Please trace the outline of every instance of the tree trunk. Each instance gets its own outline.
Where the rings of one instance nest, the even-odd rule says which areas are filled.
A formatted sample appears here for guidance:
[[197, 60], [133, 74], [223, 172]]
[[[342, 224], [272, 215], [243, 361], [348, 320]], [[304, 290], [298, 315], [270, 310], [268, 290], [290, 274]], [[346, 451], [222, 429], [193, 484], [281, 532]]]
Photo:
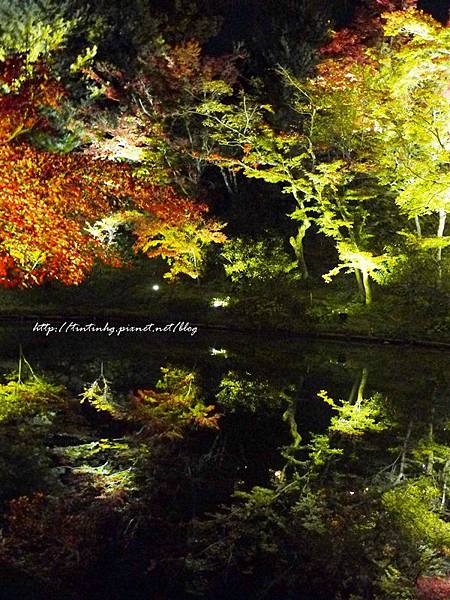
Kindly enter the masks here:
[[[439, 212], [439, 221], [437, 233], [437, 238], [442, 238], [444, 234], [445, 227], [446, 221], [446, 211], [442, 209]], [[438, 264], [438, 277], [440, 283], [442, 279], [442, 263], [441, 265], [442, 257], [442, 247], [437, 248], [437, 256], [436, 256]]]
[[364, 398], [364, 393], [367, 382], [368, 376], [368, 370], [365, 366], [362, 370], [361, 375], [360, 382], [358, 388], [357, 396], [357, 400], [356, 404], [360, 405], [363, 402]]
[[220, 169], [222, 176], [224, 182], [227, 190], [230, 195], [234, 195], [236, 192], [235, 186], [233, 185], [236, 181], [230, 181], [229, 172], [227, 172], [227, 170], [222, 167]]
[[361, 274], [361, 272], [359, 269], [355, 269], [355, 271], [354, 271], [359, 293], [360, 298], [363, 302], [365, 299], [365, 295], [363, 282]]
[[304, 202], [299, 196], [294, 187], [292, 194], [297, 204], [303, 213], [303, 219], [298, 227], [297, 235], [289, 240], [295, 252], [298, 261], [303, 271], [303, 275], [304, 279], [308, 279], [309, 275], [309, 271], [304, 254], [304, 246], [303, 242], [307, 231], [311, 224], [310, 220], [308, 218]]
[[372, 295], [369, 276], [367, 271], [362, 271], [362, 276], [364, 289], [365, 299], [365, 303], [366, 305], [370, 305], [372, 301]]
[[418, 216], [416, 214], [415, 219], [416, 231], [418, 238], [421, 238], [422, 236], [421, 226], [420, 221]]
[[401, 454], [399, 473], [396, 479], [396, 483], [398, 483], [404, 478], [404, 474], [406, 461], [406, 457], [409, 441], [411, 435], [413, 424], [410, 420], [408, 427], [407, 432], [405, 437]]
[[434, 411], [434, 406], [431, 410], [431, 414], [429, 428], [429, 446], [430, 444], [429, 452], [426, 469], [427, 475], [432, 475], [434, 467], [434, 453], [433, 449], [434, 441], [434, 429], [433, 425]]
[[355, 400], [355, 397], [357, 397], [357, 393], [359, 388], [360, 382], [360, 374], [358, 373], [354, 381], [350, 394], [348, 398], [348, 402], [349, 404], [353, 404]]
[[447, 460], [444, 465], [442, 473], [443, 481], [443, 485], [441, 503], [441, 510], [444, 511], [446, 502], [447, 482], [448, 469], [449, 469], [450, 464], [450, 460]]
[[298, 430], [297, 421], [296, 422], [297, 403], [296, 399], [292, 398], [287, 394], [282, 394], [282, 398], [287, 402], [287, 407], [282, 417], [284, 421], [288, 423], [293, 441], [293, 448], [297, 449], [302, 441], [302, 438]]
[[304, 246], [303, 242], [306, 234], [307, 229], [310, 227], [310, 223], [307, 219], [299, 226], [296, 237], [292, 236], [289, 241], [294, 250], [297, 260], [302, 269], [303, 277], [306, 280], [309, 276], [309, 272], [304, 253]]

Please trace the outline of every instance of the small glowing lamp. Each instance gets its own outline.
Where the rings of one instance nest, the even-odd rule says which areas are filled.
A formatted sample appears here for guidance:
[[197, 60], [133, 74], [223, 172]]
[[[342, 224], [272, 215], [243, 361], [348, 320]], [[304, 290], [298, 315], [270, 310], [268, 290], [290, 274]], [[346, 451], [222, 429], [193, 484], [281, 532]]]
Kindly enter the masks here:
[[152, 287], [152, 289], [155, 291], [157, 291], [161, 288], [160, 287], [158, 284], [154, 284]]

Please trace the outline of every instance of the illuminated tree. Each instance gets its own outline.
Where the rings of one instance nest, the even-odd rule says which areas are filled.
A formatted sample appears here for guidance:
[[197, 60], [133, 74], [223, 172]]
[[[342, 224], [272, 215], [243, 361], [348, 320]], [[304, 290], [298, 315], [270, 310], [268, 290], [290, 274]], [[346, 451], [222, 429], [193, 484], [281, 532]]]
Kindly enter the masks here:
[[[390, 195], [399, 209], [397, 229], [425, 251], [433, 250], [438, 268], [438, 278], [442, 277], [442, 249], [449, 243], [445, 235], [446, 216], [449, 208], [448, 172], [450, 106], [448, 95], [449, 60], [448, 55], [450, 40], [448, 29], [414, 8], [414, 1], [401, 6], [393, 2], [380, 3], [389, 11], [371, 18], [364, 12], [352, 28], [336, 33], [331, 43], [323, 49], [324, 61], [318, 66], [318, 76], [307, 83], [303, 97], [308, 94], [310, 110], [314, 108], [316, 116], [317, 143], [330, 147], [341, 155], [350, 171], [364, 173], [371, 184], [384, 186], [384, 196]], [[415, 237], [411, 228], [402, 215], [414, 224]]]
[[50, 126], [44, 110], [54, 109], [58, 107], [65, 94], [63, 87], [49, 74], [48, 70], [43, 64], [35, 65], [33, 76], [23, 79], [21, 74], [24, 66], [24, 59], [19, 56], [11, 56], [0, 64], [0, 143], [5, 144], [11, 142], [16, 138], [39, 128], [44, 129]]
[[[1, 253], [3, 285], [27, 286], [54, 279], [67, 284], [80, 283], [92, 267], [96, 259], [109, 260], [117, 264], [116, 248], [112, 240], [101, 239], [91, 234], [96, 231], [95, 224], [106, 216], [115, 214], [119, 223], [132, 223], [137, 237], [137, 250], [149, 251], [140, 244], [145, 237], [148, 246], [154, 245], [160, 248], [157, 253], [173, 262], [172, 272], [182, 272], [196, 277], [198, 273], [185, 257], [188, 249], [172, 241], [164, 242], [165, 237], [171, 235], [175, 238], [196, 224], [197, 234], [190, 242], [189, 251], [196, 256], [197, 267], [201, 261], [201, 247], [210, 241], [220, 241], [220, 236], [204, 234], [202, 227], [214, 229], [214, 225], [204, 221], [205, 206], [180, 197], [171, 189], [148, 185], [135, 177], [127, 165], [95, 161], [78, 154], [55, 155], [23, 145], [0, 145], [0, 163], [5, 174], [0, 184]], [[136, 207], [131, 220], [127, 212], [121, 213], [118, 208]], [[91, 232], [85, 226], [91, 222]]]
[[304, 238], [313, 221], [312, 209], [316, 197], [329, 184], [329, 180], [312, 181], [304, 176], [311, 166], [311, 156], [303, 138], [294, 133], [278, 132], [267, 123], [267, 114], [273, 112], [272, 106], [260, 105], [242, 93], [238, 101], [233, 104], [230, 89], [226, 85], [216, 87], [212, 96], [204, 100], [197, 110], [203, 121], [203, 126], [209, 130], [209, 135], [218, 145], [217, 151], [207, 156], [208, 160], [223, 169], [227, 168], [232, 172], [242, 171], [246, 177], [263, 180], [281, 186], [283, 193], [291, 195], [296, 204], [291, 216], [297, 222], [297, 233], [289, 239], [294, 250], [304, 278], [308, 277], [309, 272], [304, 253]]
[[[147, 252], [152, 244], [160, 250], [152, 252], [167, 259], [172, 264], [171, 273], [185, 273], [195, 277], [199, 275], [203, 247], [210, 242], [223, 240], [218, 224], [205, 220], [206, 206], [180, 196], [170, 187], [150, 184], [134, 175], [130, 166], [118, 162], [95, 160], [80, 153], [55, 154], [36, 149], [20, 140], [28, 133], [37, 129], [51, 131], [51, 121], [48, 117], [48, 108], [57, 108], [64, 91], [42, 65], [35, 65], [33, 75], [12, 86], [20, 78], [21, 60], [12, 58], [1, 65], [0, 79], [8, 88], [0, 98], [0, 164], [4, 175], [0, 183], [0, 215], [1, 225], [0, 248], [0, 282], [6, 286], [24, 286], [37, 285], [49, 280], [57, 280], [67, 284], [79, 284], [98, 259], [119, 264], [113, 239], [99, 236], [97, 223], [114, 216], [116, 225], [127, 226], [136, 232], [136, 250]], [[128, 215], [131, 208], [134, 212], [131, 220]], [[189, 252], [195, 265], [186, 257]]]
[[61, 49], [80, 22], [80, 13], [74, 10], [70, 2], [66, 1], [60, 2], [53, 0], [25, 0], [19, 3], [0, 0], [0, 17], [1, 21], [0, 36], [0, 60], [3, 61], [11, 56], [17, 55], [25, 58], [22, 75], [25, 77], [31, 74], [35, 65], [47, 60], [57, 51]]
[[182, 273], [196, 279], [201, 275], [204, 264], [204, 250], [211, 243], [222, 243], [227, 239], [222, 232], [224, 225], [212, 220], [204, 220], [200, 212], [198, 216], [194, 215], [183, 222], [171, 223], [155, 217], [138, 215], [136, 219], [132, 218], [131, 222], [135, 221], [134, 233], [136, 237], [135, 252], [140, 251], [150, 257], [162, 256], [172, 268], [163, 276], [170, 279]]
[[374, 256], [371, 252], [358, 250], [358, 248], [346, 242], [338, 242], [337, 247], [340, 263], [328, 273], [323, 276], [326, 282], [330, 282], [333, 277], [343, 270], [350, 273], [354, 273], [357, 279], [358, 286], [362, 294], [365, 304], [371, 304], [372, 300], [371, 279], [378, 281], [384, 272], [389, 272], [395, 262], [395, 258], [388, 255]]
[[[222, 101], [205, 101], [201, 108], [205, 118], [205, 125], [212, 129], [212, 135], [221, 145], [221, 152], [209, 158], [217, 164], [241, 171], [249, 178], [256, 178], [280, 186], [283, 193], [290, 195], [295, 202], [294, 209], [289, 215], [297, 227], [297, 232], [289, 241], [294, 250], [304, 278], [308, 277], [309, 272], [304, 253], [305, 236], [313, 223], [321, 233], [334, 240], [339, 256], [348, 255], [334, 274], [344, 267], [349, 268], [349, 247], [355, 260], [349, 270], [355, 274], [361, 295], [368, 304], [371, 299], [369, 278], [387, 262], [378, 248], [367, 248], [368, 241], [373, 235], [369, 228], [371, 202], [379, 190], [370, 189], [359, 168], [354, 168], [342, 157], [326, 157], [319, 137], [324, 132], [316, 131], [319, 107], [314, 105], [308, 93], [294, 80], [288, 79], [302, 97], [297, 108], [301, 117], [302, 132], [294, 129], [288, 132], [278, 132], [267, 123], [267, 115], [273, 110], [267, 106], [258, 106], [243, 95], [239, 105], [232, 106]], [[368, 264], [356, 259], [358, 253], [361, 257], [369, 251], [374, 260], [379, 264], [379, 268], [360, 271], [360, 266]], [[305, 93], [308, 103], [305, 107]]]
[[385, 281], [395, 262], [402, 257], [405, 236], [423, 250], [433, 252], [438, 266], [438, 279], [442, 277], [442, 249], [450, 243], [444, 233], [449, 202], [448, 185], [448, 164], [450, 109], [448, 89], [449, 63], [447, 58], [450, 38], [447, 29], [414, 8], [414, 1], [400, 2], [384, 0], [367, 4], [358, 12], [352, 25], [334, 34], [330, 42], [323, 47], [316, 73], [305, 81], [299, 81], [286, 71], [282, 73], [294, 93], [296, 117], [286, 131], [278, 131], [271, 125], [273, 109], [243, 96], [236, 103], [224, 89], [215, 99], [206, 99], [199, 111], [221, 150], [210, 158], [217, 164], [241, 171], [248, 177], [261, 179], [279, 186], [295, 200], [295, 209], [290, 215], [298, 224], [297, 234], [290, 239], [306, 278], [308, 272], [303, 248], [306, 233], [315, 222], [320, 232], [333, 239], [342, 262], [332, 274], [342, 270], [354, 272], [362, 296], [370, 303], [370, 277]]
[[141, 173], [151, 177], [152, 181], [173, 185], [185, 193], [198, 193], [202, 175], [216, 144], [210, 136], [206, 135], [196, 108], [207, 98], [214, 97], [218, 89], [226, 89], [230, 94], [239, 77], [236, 63], [242, 54], [213, 57], [205, 55], [198, 40], [190, 39], [172, 45], [160, 39], [153, 42], [149, 50], [141, 52], [137, 60], [139, 69], [133, 77], [127, 77], [124, 72], [98, 65], [86, 72], [117, 104], [117, 110], [101, 111], [94, 105], [91, 112], [84, 116], [86, 138], [90, 145], [87, 151], [94, 156], [116, 160], [121, 158], [139, 163]]
[[[448, 29], [422, 14], [413, 10], [388, 15], [384, 34], [389, 39], [395, 39], [399, 49], [381, 63], [380, 77], [389, 84], [390, 100], [381, 110], [375, 107], [374, 116], [378, 124], [378, 135], [381, 139], [382, 147], [389, 145], [391, 151], [381, 154], [385, 181], [399, 192], [396, 201], [402, 212], [415, 221], [418, 244], [435, 252], [439, 277], [442, 278], [442, 251], [450, 242], [444, 235], [447, 215], [450, 209], [450, 179], [448, 169], [450, 146], [450, 104], [448, 92], [450, 36]], [[434, 219], [426, 217], [435, 216], [435, 236], [431, 235]], [[421, 228], [420, 219], [424, 219], [425, 231]]]

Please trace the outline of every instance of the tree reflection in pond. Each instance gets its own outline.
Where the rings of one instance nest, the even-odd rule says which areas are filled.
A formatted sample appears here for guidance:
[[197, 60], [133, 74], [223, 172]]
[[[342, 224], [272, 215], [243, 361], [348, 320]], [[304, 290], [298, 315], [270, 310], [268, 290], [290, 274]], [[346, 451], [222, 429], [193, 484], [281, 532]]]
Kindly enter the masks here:
[[[3, 513], [0, 558], [4, 583], [1, 598], [47, 599], [192, 598], [381, 599], [446, 597], [450, 541], [448, 502], [450, 460], [447, 356], [443, 353], [286, 341], [276, 352], [269, 342], [240, 339], [216, 341], [214, 346], [227, 348], [227, 355], [211, 356], [209, 338], [196, 346], [165, 346], [164, 357], [158, 346], [121, 340], [120, 362], [111, 341], [76, 347], [72, 356], [60, 347], [59, 360], [54, 359], [55, 340], [38, 350], [24, 338], [24, 348], [34, 371], [3, 380], [0, 433], [0, 498]], [[5, 344], [4, 371], [12, 364], [16, 346]]]

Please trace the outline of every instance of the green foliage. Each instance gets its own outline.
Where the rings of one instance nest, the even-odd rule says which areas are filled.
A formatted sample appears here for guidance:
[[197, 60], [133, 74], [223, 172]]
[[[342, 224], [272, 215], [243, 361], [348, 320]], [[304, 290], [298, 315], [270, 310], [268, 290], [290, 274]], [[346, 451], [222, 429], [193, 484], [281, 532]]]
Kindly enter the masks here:
[[[327, 465], [332, 457], [341, 456], [344, 452], [342, 448], [332, 447], [330, 437], [328, 434], [313, 434], [311, 441], [307, 446], [308, 454], [308, 460], [311, 462], [312, 472], [319, 470], [319, 471]], [[348, 429], [346, 426], [343, 433], [347, 433]], [[341, 430], [336, 428], [335, 431], [343, 432]]]
[[138, 238], [135, 247], [136, 251], [140, 251], [150, 256], [161, 256], [171, 268], [163, 275], [167, 279], [171, 280], [182, 274], [187, 275], [194, 279], [198, 279], [203, 271], [205, 264], [205, 248], [212, 243], [221, 243], [226, 239], [222, 231], [224, 225], [216, 223], [207, 224], [193, 219], [180, 227], [175, 227], [171, 224], [165, 224], [160, 221], [155, 223], [154, 220], [149, 221], [147, 228], [144, 219], [137, 225], [137, 234]]
[[[237, 586], [243, 585], [242, 568], [256, 587], [287, 598], [295, 597], [296, 591], [308, 584], [312, 594], [340, 597], [410, 600], [417, 597], [417, 578], [421, 573], [442, 574], [446, 571], [449, 536], [449, 526], [444, 505], [446, 487], [438, 474], [448, 463], [448, 448], [419, 435], [419, 440], [398, 441], [400, 452], [407, 452], [410, 446], [417, 448], [408, 458], [400, 456], [395, 462], [379, 472], [380, 464], [373, 456], [375, 448], [398, 436], [397, 423], [389, 419], [387, 407], [379, 394], [364, 401], [363, 390], [367, 376], [363, 369], [358, 391], [350, 401], [333, 402], [325, 391], [318, 395], [337, 412], [325, 433], [313, 434], [308, 444], [302, 446], [294, 434], [292, 446], [282, 451], [288, 463], [273, 474], [271, 485], [237, 493], [233, 506], [198, 522], [196, 532], [204, 540], [194, 545], [188, 564], [200, 581], [206, 582], [208, 571], [219, 572], [225, 567]], [[401, 466], [402, 478], [389, 477], [386, 471], [401, 462], [407, 464], [410, 475]], [[434, 464], [434, 473], [423, 474], [423, 461]], [[227, 584], [221, 579], [214, 587], [206, 588], [210, 594]], [[422, 474], [417, 478], [412, 474], [413, 465]], [[282, 593], [278, 589], [279, 580], [283, 580]], [[435, 581], [430, 574], [430, 590]], [[201, 562], [194, 561], [201, 556]]]
[[346, 242], [338, 242], [337, 247], [341, 263], [322, 277], [327, 283], [342, 270], [352, 273], [359, 271], [366, 273], [376, 280], [382, 280], [393, 268], [398, 261], [397, 257], [387, 255], [375, 256], [370, 252], [366, 251], [360, 251], [353, 245]]
[[416, 543], [430, 545], [441, 549], [450, 546], [450, 524], [444, 518], [441, 508], [441, 492], [430, 480], [423, 478], [414, 481], [410, 481], [405, 484], [388, 491], [383, 496], [382, 501], [384, 507], [402, 533]]
[[258, 240], [240, 237], [232, 239], [225, 243], [221, 253], [222, 258], [226, 261], [224, 265], [226, 274], [233, 283], [242, 285], [249, 284], [255, 280], [259, 280], [270, 285], [271, 281], [285, 277], [289, 274], [291, 278], [296, 275], [294, 271], [297, 265], [286, 252], [281, 241], [275, 240]]
[[330, 431], [338, 432], [344, 435], [355, 436], [360, 436], [364, 434], [368, 431], [379, 431], [386, 428], [381, 419], [381, 414], [382, 406], [380, 400], [382, 399], [377, 395], [365, 400], [359, 398], [354, 404], [344, 401], [338, 405], [333, 399], [329, 397], [327, 392], [323, 390], [317, 396], [332, 407], [333, 411], [338, 413], [331, 418]]
[[280, 395], [273, 390], [267, 381], [255, 379], [254, 377], [242, 375], [234, 371], [229, 371], [226, 375], [222, 377], [216, 398], [221, 407], [228, 413], [248, 413], [257, 414], [264, 410], [274, 411], [278, 409], [280, 405]]
[[93, 383], [84, 387], [84, 391], [80, 395], [80, 402], [82, 403], [87, 402], [88, 403], [99, 412], [106, 412], [113, 416], [120, 416], [120, 411], [118, 406], [114, 399], [110, 386], [110, 382], [101, 374]]
[[380, 580], [380, 590], [383, 594], [383, 598], [395, 600], [417, 600], [417, 592], [415, 586], [407, 576], [403, 575], [399, 569], [392, 565], [388, 565]]
[[60, 2], [53, 0], [25, 0], [19, 3], [2, 0], [0, 4], [0, 60], [4, 60], [12, 55], [24, 55], [26, 62], [26, 66], [29, 71], [33, 70], [33, 65], [41, 61], [47, 62], [57, 51], [62, 49], [75, 28], [80, 24], [81, 14], [74, 10], [73, 3], [68, 1]]
[[45, 418], [51, 412], [64, 407], [65, 403], [65, 392], [63, 387], [48, 382], [40, 377], [34, 376], [24, 382], [16, 372], [8, 382], [0, 385], [0, 423], [5, 424], [15, 422], [40, 416]]

